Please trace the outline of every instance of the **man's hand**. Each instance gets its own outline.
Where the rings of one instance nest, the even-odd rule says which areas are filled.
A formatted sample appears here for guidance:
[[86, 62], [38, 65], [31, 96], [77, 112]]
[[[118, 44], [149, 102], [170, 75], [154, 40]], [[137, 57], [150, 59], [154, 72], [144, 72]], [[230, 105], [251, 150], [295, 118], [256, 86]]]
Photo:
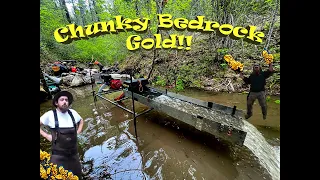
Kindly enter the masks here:
[[272, 72], [274, 71], [272, 63], [270, 63], [269, 66], [269, 71]]
[[83, 124], [84, 123], [82, 118], [79, 122], [78, 131], [77, 129], [77, 134], [80, 134], [82, 132]]
[[49, 141], [51, 142], [52, 140], [52, 135], [47, 133], [41, 129], [42, 124], [43, 125], [41, 121], [40, 122], [40, 135], [41, 135]]
[[51, 142], [52, 140], [52, 135], [51, 134], [47, 134], [45, 137], [47, 140]]

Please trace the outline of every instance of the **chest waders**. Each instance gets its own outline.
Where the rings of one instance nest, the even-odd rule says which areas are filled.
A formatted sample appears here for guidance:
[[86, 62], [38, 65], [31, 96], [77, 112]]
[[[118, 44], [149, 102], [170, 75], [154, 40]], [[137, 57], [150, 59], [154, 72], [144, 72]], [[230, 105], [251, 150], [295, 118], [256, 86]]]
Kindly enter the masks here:
[[74, 175], [77, 175], [81, 180], [82, 173], [81, 166], [78, 153], [77, 144], [77, 125], [71, 111], [69, 110], [68, 109], [68, 114], [69, 114], [73, 122], [73, 127], [69, 128], [59, 128], [59, 124], [56, 109], [53, 110], [55, 122], [55, 128], [51, 128], [52, 140], [52, 145], [51, 147], [52, 151], [52, 155], [50, 160], [53, 164], [57, 164], [58, 167], [62, 165], [65, 170], [67, 170], [71, 171]]

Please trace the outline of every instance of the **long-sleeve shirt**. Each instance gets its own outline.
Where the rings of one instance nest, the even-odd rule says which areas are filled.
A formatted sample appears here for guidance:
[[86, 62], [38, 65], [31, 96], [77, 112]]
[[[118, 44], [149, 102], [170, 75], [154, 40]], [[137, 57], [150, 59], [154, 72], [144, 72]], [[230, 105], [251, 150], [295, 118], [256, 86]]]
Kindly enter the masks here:
[[258, 92], [263, 91], [265, 90], [266, 80], [268, 78], [272, 75], [273, 72], [269, 70], [265, 71], [263, 71], [258, 74], [257, 73], [253, 73], [248, 77], [244, 77], [243, 79], [246, 84], [250, 84], [250, 92]]

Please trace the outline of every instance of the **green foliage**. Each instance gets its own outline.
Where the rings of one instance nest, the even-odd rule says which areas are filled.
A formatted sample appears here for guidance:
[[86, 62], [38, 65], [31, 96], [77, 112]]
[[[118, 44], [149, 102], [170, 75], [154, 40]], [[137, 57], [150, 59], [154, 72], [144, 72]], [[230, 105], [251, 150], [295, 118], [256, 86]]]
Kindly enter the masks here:
[[184, 90], [184, 83], [182, 79], [179, 78], [181, 77], [179, 77], [176, 82], [176, 84], [175, 88], [177, 91], [181, 91]]
[[[263, 27], [265, 30], [269, 30], [271, 23], [272, 22], [266, 21]], [[273, 27], [275, 29], [279, 29], [280, 27], [280, 22], [279, 21], [275, 21]]]
[[139, 74], [134, 74], [133, 78], [134, 77], [136, 79], [140, 78], [141, 76], [141, 74], [137, 73]]
[[[270, 90], [271, 89], [272, 89], [275, 84], [279, 84], [280, 82], [280, 75], [278, 73], [274, 73], [271, 77], [267, 79], [267, 81], [269, 85], [268, 84]], [[280, 69], [280, 66], [276, 67]]]
[[271, 99], [271, 97], [269, 96], [268, 97], [267, 95], [266, 100], [268, 103]]
[[280, 53], [275, 53], [274, 55], [273, 53], [274, 60], [275, 62], [279, 62], [280, 60]]
[[274, 46], [272, 47], [270, 47], [269, 51], [274, 54], [273, 55], [273, 56], [277, 55], [275, 56], [279, 56], [280, 59], [280, 47]]
[[194, 80], [190, 86], [191, 87], [201, 88], [202, 86], [202, 82], [199, 80]]
[[[43, 0], [40, 4], [40, 58], [43, 60], [47, 59], [51, 60], [68, 59], [74, 59], [83, 62], [91, 61], [92, 57], [104, 64], [110, 64], [125, 59], [128, 53], [125, 42], [127, 38], [132, 32], [127, 33], [123, 32], [116, 34], [108, 34], [94, 38], [90, 38], [86, 40], [82, 40], [74, 41], [70, 44], [61, 44], [56, 42], [53, 35], [54, 32], [57, 28], [64, 27], [69, 23], [65, 20], [64, 12], [60, 7], [56, 7], [53, 0]], [[122, 15], [125, 17], [129, 17], [134, 18], [133, 7], [131, 3], [120, 1], [115, 1], [114, 7], [113, 11], [107, 12], [105, 7], [108, 7], [103, 0], [97, 0], [95, 8], [97, 15], [100, 19], [100, 21], [104, 21], [111, 20], [116, 15]], [[86, 10], [83, 19], [81, 19], [80, 8], [86, 7], [82, 0], [77, 7], [73, 7], [77, 18], [74, 18], [76, 22], [83, 22], [90, 23], [94, 23], [92, 20], [92, 13]]]
[[47, 59], [55, 59], [56, 57], [60, 57], [61, 55], [66, 56], [68, 56], [68, 50], [64, 48], [63, 47], [62, 49], [63, 45], [56, 43], [56, 42], [53, 36], [53, 33], [55, 29], [63, 26], [67, 22], [64, 18], [62, 10], [55, 7], [54, 1], [48, 0], [42, 0], [40, 6], [40, 58]]
[[157, 86], [165, 86], [166, 84], [166, 80], [161, 77], [162, 76], [157, 76], [155, 84]]
[[191, 17], [189, 17], [191, 9], [191, 4], [192, 0], [179, 0], [179, 2], [175, 1], [169, 0], [164, 9], [163, 10], [163, 14], [168, 13], [174, 16], [172, 17], [175, 18], [179, 18], [177, 17], [185, 18], [189, 19]]
[[[74, 42], [76, 49], [74, 56], [74, 59], [76, 59], [80, 61], [83, 60], [91, 60], [92, 56], [99, 61], [104, 64], [112, 64], [116, 61], [120, 61], [124, 59], [127, 52], [126, 48], [124, 44], [126, 38], [122, 35], [107, 34], [107, 35], [102, 36], [90, 39], [83, 41], [78, 41]], [[119, 40], [121, 37], [122, 41]]]
[[206, 64], [204, 63], [200, 63], [198, 64], [186, 64], [182, 65], [179, 69], [178, 77], [176, 81], [176, 89], [178, 90], [182, 90], [186, 87], [192, 87], [201, 88], [202, 86], [202, 82], [200, 78], [200, 77], [205, 75], [206, 73], [207, 75], [206, 69], [207, 71]]
[[227, 48], [223, 48], [221, 49], [217, 49], [217, 53], [220, 55], [224, 55], [223, 56], [227, 54], [229, 51], [229, 49]]
[[[169, 62], [168, 68], [178, 70], [166, 75], [161, 74], [157, 79], [155, 84], [162, 86], [173, 83], [176, 78], [176, 90], [182, 90], [187, 87], [202, 87], [202, 82], [201, 77], [210, 77], [218, 74], [217, 69], [225, 71], [222, 74], [228, 73], [228, 68], [226, 63], [223, 59], [224, 55], [229, 53], [245, 62], [249, 65], [250, 61], [261, 59], [261, 54], [264, 44], [260, 45], [254, 45], [243, 41], [229, 40], [229, 37], [223, 38], [216, 36], [215, 32], [209, 34], [186, 31], [177, 31], [173, 28], [170, 30], [164, 30], [159, 32], [164, 36], [172, 34], [193, 36], [192, 50], [188, 52], [182, 51], [178, 52], [176, 63]], [[148, 53], [144, 50], [140, 50], [132, 52], [127, 50], [126, 43], [128, 36], [137, 33], [133, 31], [123, 32], [116, 34], [107, 34], [92, 38], [74, 41], [70, 44], [65, 44], [57, 43], [53, 35], [54, 31], [58, 28], [65, 27], [68, 23], [63, 9], [54, 3], [59, 1], [47, 0], [40, 0], [40, 60], [47, 60], [73, 59], [83, 62], [91, 61], [92, 57], [100, 62], [104, 65], [112, 64], [116, 61], [120, 62], [132, 55], [138, 57], [143, 53]], [[240, 26], [244, 27], [251, 25], [263, 27], [266, 36], [271, 24], [273, 11], [275, 10], [277, 0], [237, 0], [233, 1], [193, 0], [169, 0], [162, 10], [162, 14], [171, 14], [173, 19], [180, 18], [184, 18], [191, 20], [200, 15], [205, 16], [205, 20], [214, 21], [218, 22], [219, 24], [230, 23], [234, 26]], [[138, 17], [150, 19], [149, 29], [145, 33], [139, 34], [142, 38], [150, 37], [157, 32], [157, 14], [159, 9], [156, 4], [157, 0], [115, 0], [111, 1], [99, 0], [95, 0], [95, 4], [93, 8], [88, 8], [84, 0], [79, 0], [79, 3], [72, 7], [71, 16], [72, 21], [78, 25], [83, 26], [94, 23], [94, 17], [98, 17], [100, 22], [114, 20], [115, 16], [120, 15], [126, 18], [134, 19]], [[276, 71], [280, 71], [280, 48], [272, 35], [269, 48], [274, 57], [275, 67]], [[268, 79], [269, 87], [272, 87], [280, 81], [280, 76], [276, 73]], [[279, 16], [274, 24], [273, 34], [278, 33], [280, 26]], [[148, 57], [152, 57], [153, 52], [149, 52]], [[185, 57], [185, 53], [191, 54]], [[159, 67], [155, 66], [155, 71]]]
[[222, 63], [221, 65], [220, 63], [221, 68], [224, 70], [226, 70], [228, 66], [226, 63]]
[[267, 0], [261, 1], [251, 0], [250, 5], [252, 7], [252, 11], [260, 14], [264, 14], [268, 13], [269, 10], [270, 12], [270, 8], [275, 6], [275, 0]]
[[[73, 42], [69, 45], [60, 44], [56, 42], [53, 36], [54, 30], [60, 27], [64, 27], [67, 23], [64, 11], [51, 0], [41, 0], [40, 7], [40, 12], [41, 46], [40, 50], [41, 57], [63, 58], [77, 59], [83, 61], [91, 60], [92, 56], [100, 59], [105, 62], [119, 61], [125, 59], [129, 53], [125, 45], [126, 38], [135, 32], [126, 33], [122, 32], [115, 35], [106, 35], [92, 39]], [[82, 0], [72, 8], [75, 14], [71, 14], [72, 19], [78, 24], [82, 22], [86, 22], [83, 26], [93, 22], [93, 17], [99, 17], [99, 21], [107, 21], [112, 19], [117, 15], [121, 15], [126, 18], [137, 18], [137, 13], [141, 17], [146, 17], [150, 19], [150, 33], [155, 33], [157, 29], [157, 7], [156, 0], [143, 0], [139, 1], [125, 0], [103, 1], [105, 0], [95, 0], [95, 5], [92, 12]], [[246, 9], [250, 8], [260, 12], [265, 8], [270, 11], [270, 7], [274, 7], [274, 0], [257, 1], [253, 0], [247, 2], [237, 1], [224, 1], [219, 4], [219, 1], [203, 0], [198, 1], [188, 0], [181, 0], [177, 1], [169, 0], [164, 8], [162, 9], [162, 13], [169, 13], [175, 18], [185, 18], [190, 19], [196, 17], [193, 15], [204, 15], [208, 18], [220, 17], [225, 10], [230, 11], [234, 17], [238, 17], [238, 13], [244, 13], [239, 10], [248, 11], [245, 13], [251, 13]], [[229, 52], [229, 48], [217, 49], [218, 54], [224, 55]], [[169, 34], [176, 33], [173, 28]], [[185, 34], [186, 30], [178, 34]], [[240, 19], [245, 17], [239, 14]], [[138, 13], [136, 7], [136, 3], [138, 7]], [[191, 13], [193, 14], [191, 18]]]

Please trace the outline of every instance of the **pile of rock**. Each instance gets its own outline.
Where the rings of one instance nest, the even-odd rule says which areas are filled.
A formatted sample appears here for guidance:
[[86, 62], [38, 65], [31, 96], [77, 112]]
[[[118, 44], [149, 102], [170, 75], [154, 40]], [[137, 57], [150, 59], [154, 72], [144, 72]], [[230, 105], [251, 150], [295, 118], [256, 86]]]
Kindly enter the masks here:
[[75, 72], [65, 73], [61, 74], [62, 81], [63, 85], [71, 87], [75, 87], [89, 84], [94, 83], [96, 78], [94, 77], [99, 76], [99, 73], [97, 69], [85, 69], [80, 72]]

